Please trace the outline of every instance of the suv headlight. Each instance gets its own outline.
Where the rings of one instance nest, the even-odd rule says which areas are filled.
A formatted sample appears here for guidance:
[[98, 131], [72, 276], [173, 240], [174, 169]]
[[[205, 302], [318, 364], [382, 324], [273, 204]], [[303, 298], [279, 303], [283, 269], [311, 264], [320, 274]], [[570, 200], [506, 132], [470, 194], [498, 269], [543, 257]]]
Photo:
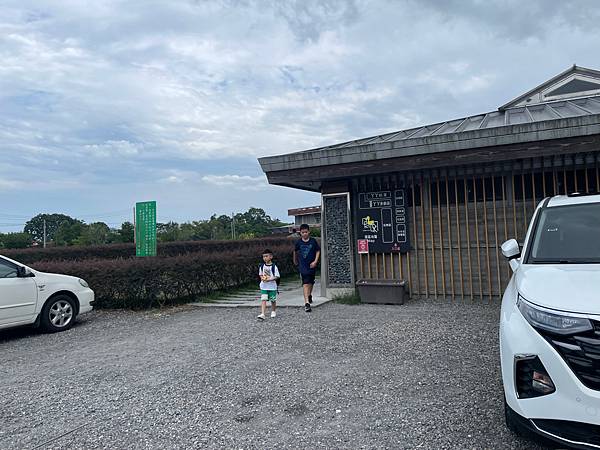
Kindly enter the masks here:
[[517, 306], [524, 318], [534, 327], [542, 329], [549, 332], [564, 335], [593, 330], [594, 328], [590, 320], [586, 318], [558, 314], [549, 312], [534, 306], [519, 295], [518, 297]]
[[82, 279], [78, 279], [80, 285], [86, 288], [90, 288], [89, 287], [88, 283], [84, 280]]

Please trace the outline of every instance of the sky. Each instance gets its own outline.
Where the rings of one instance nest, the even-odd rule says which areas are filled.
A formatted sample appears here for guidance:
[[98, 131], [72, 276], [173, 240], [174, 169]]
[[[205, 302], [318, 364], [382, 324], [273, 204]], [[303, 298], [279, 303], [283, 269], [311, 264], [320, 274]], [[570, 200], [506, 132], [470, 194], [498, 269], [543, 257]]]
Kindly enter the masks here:
[[599, 70], [600, 4], [597, 0], [347, 0], [252, 1], [129, 0], [81, 1], [2, 0], [0, 8], [0, 232], [21, 231], [26, 220], [40, 213], [62, 213], [89, 222], [103, 221], [114, 227], [131, 218], [135, 201], [157, 200], [158, 220], [182, 222], [245, 211], [250, 207], [262, 208], [272, 217], [288, 221], [287, 209], [320, 204], [319, 194], [269, 185], [256, 158], [294, 152], [495, 110], [500, 106], [575, 64]]

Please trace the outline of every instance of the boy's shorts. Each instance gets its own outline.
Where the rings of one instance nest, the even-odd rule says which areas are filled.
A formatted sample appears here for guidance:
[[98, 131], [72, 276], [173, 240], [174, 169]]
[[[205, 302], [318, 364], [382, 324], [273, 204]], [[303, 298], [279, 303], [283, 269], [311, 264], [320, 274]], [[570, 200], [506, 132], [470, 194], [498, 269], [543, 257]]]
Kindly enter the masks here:
[[310, 284], [314, 285], [315, 283], [315, 272], [311, 272], [313, 273], [309, 273], [305, 274], [301, 273], [302, 284]]
[[267, 301], [276, 302], [277, 295], [277, 291], [275, 290], [261, 290], [261, 300], [263, 301]]

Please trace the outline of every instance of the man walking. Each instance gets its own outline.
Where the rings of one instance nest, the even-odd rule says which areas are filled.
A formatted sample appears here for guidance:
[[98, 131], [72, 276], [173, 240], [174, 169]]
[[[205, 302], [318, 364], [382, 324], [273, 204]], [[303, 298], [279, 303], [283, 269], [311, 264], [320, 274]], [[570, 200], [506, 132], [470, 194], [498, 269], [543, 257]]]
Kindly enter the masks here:
[[320, 247], [318, 243], [314, 238], [310, 237], [310, 230], [307, 224], [300, 225], [300, 234], [301, 238], [296, 242], [293, 257], [294, 264], [299, 267], [299, 271], [302, 279], [305, 308], [305, 312], [311, 312], [312, 295], [312, 291], [315, 281], [316, 269], [320, 255]]

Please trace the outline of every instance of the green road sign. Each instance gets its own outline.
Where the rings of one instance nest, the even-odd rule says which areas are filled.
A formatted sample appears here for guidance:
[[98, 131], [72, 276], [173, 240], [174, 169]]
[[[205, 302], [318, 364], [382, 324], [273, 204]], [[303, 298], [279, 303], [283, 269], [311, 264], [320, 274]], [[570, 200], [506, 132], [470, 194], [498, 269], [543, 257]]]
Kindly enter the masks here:
[[136, 214], [135, 232], [136, 242], [136, 256], [140, 257], [151, 256], [156, 256], [157, 252], [157, 240], [156, 217], [156, 201], [150, 201], [146, 202], [137, 202], [135, 210]]

